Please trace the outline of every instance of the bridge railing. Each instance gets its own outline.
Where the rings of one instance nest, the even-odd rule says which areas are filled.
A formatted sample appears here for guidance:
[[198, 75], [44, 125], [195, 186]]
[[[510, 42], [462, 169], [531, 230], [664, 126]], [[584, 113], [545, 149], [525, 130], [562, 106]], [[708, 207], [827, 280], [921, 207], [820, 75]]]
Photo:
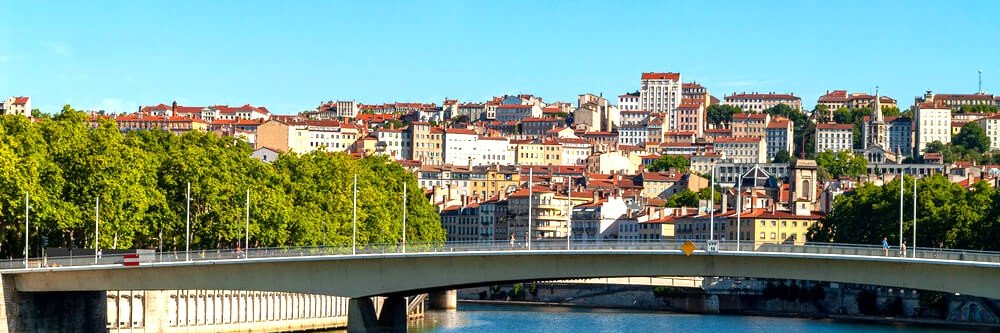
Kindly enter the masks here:
[[[569, 243], [564, 240], [533, 240], [529, 246], [523, 241], [487, 241], [434, 243], [408, 243], [405, 247], [405, 253], [412, 254], [459, 252], [498, 252], [517, 251], [524, 254], [533, 252], [605, 250], [634, 251], [675, 251], [679, 254], [684, 241], [677, 240], [663, 241], [608, 241], [575, 240]], [[266, 248], [195, 250], [189, 252], [175, 251], [139, 254], [139, 261], [144, 264], [195, 261], [224, 260], [251, 260], [261, 258], [366, 255], [379, 254], [404, 254], [402, 244], [369, 244], [355, 248], [348, 246], [313, 246]], [[734, 241], [720, 241], [718, 251], [724, 254], [739, 252], [801, 254], [818, 254], [875, 257], [900, 257], [899, 249], [895, 247], [886, 252], [881, 246], [864, 244], [810, 243], [804, 245], [784, 244], [755, 244], [749, 241], [738, 244]], [[32, 258], [25, 265], [24, 259], [0, 260], [0, 270], [32, 268], [104, 265], [124, 265], [126, 254], [115, 255]], [[1000, 252], [928, 248], [917, 248], [906, 254], [906, 258], [949, 260], [1000, 263]], [[706, 241], [694, 241], [698, 253], [705, 253]]]

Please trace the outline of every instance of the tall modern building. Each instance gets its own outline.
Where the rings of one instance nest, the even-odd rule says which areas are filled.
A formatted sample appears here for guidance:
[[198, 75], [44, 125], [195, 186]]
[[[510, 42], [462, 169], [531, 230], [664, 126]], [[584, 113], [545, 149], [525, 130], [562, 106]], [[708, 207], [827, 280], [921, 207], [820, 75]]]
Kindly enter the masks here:
[[641, 110], [646, 110], [664, 115], [664, 120], [663, 127], [664, 131], [678, 131], [678, 116], [677, 111], [683, 96], [681, 77], [680, 73], [669, 72], [663, 73], [648, 72], [642, 74], [641, 79], [639, 104]]

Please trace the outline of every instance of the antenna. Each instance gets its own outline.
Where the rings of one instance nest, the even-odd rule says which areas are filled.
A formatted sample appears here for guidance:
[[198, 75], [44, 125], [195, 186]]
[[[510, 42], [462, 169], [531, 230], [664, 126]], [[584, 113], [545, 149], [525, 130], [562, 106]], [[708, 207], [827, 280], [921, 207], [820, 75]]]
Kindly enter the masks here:
[[981, 95], [982, 94], [984, 93], [982, 87], [982, 69], [979, 69], [978, 72], [978, 91]]

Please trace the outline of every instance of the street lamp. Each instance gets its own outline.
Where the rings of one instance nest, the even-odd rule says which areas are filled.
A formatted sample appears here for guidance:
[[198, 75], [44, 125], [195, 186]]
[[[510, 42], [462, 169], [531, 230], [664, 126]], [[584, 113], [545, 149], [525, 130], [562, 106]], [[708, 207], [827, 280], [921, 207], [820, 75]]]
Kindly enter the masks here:
[[29, 195], [27, 191], [25, 191], [25, 239], [24, 258], [24, 262], [25, 268], [28, 268], [28, 260], [30, 255], [29, 248], [29, 236], [30, 232], [29, 225]]

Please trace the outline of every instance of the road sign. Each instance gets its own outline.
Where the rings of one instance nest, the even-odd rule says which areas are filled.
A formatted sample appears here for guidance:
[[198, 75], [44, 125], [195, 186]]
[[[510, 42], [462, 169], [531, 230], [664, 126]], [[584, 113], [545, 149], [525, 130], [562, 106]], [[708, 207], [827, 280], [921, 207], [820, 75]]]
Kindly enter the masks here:
[[717, 240], [708, 240], [706, 243], [706, 251], [708, 252], [715, 253], [719, 251], [719, 241]]
[[125, 254], [123, 258], [123, 266], [139, 266], [139, 254]]
[[690, 241], [686, 241], [681, 247], [680, 249], [684, 252], [686, 256], [690, 256], [696, 248], [696, 246]]

